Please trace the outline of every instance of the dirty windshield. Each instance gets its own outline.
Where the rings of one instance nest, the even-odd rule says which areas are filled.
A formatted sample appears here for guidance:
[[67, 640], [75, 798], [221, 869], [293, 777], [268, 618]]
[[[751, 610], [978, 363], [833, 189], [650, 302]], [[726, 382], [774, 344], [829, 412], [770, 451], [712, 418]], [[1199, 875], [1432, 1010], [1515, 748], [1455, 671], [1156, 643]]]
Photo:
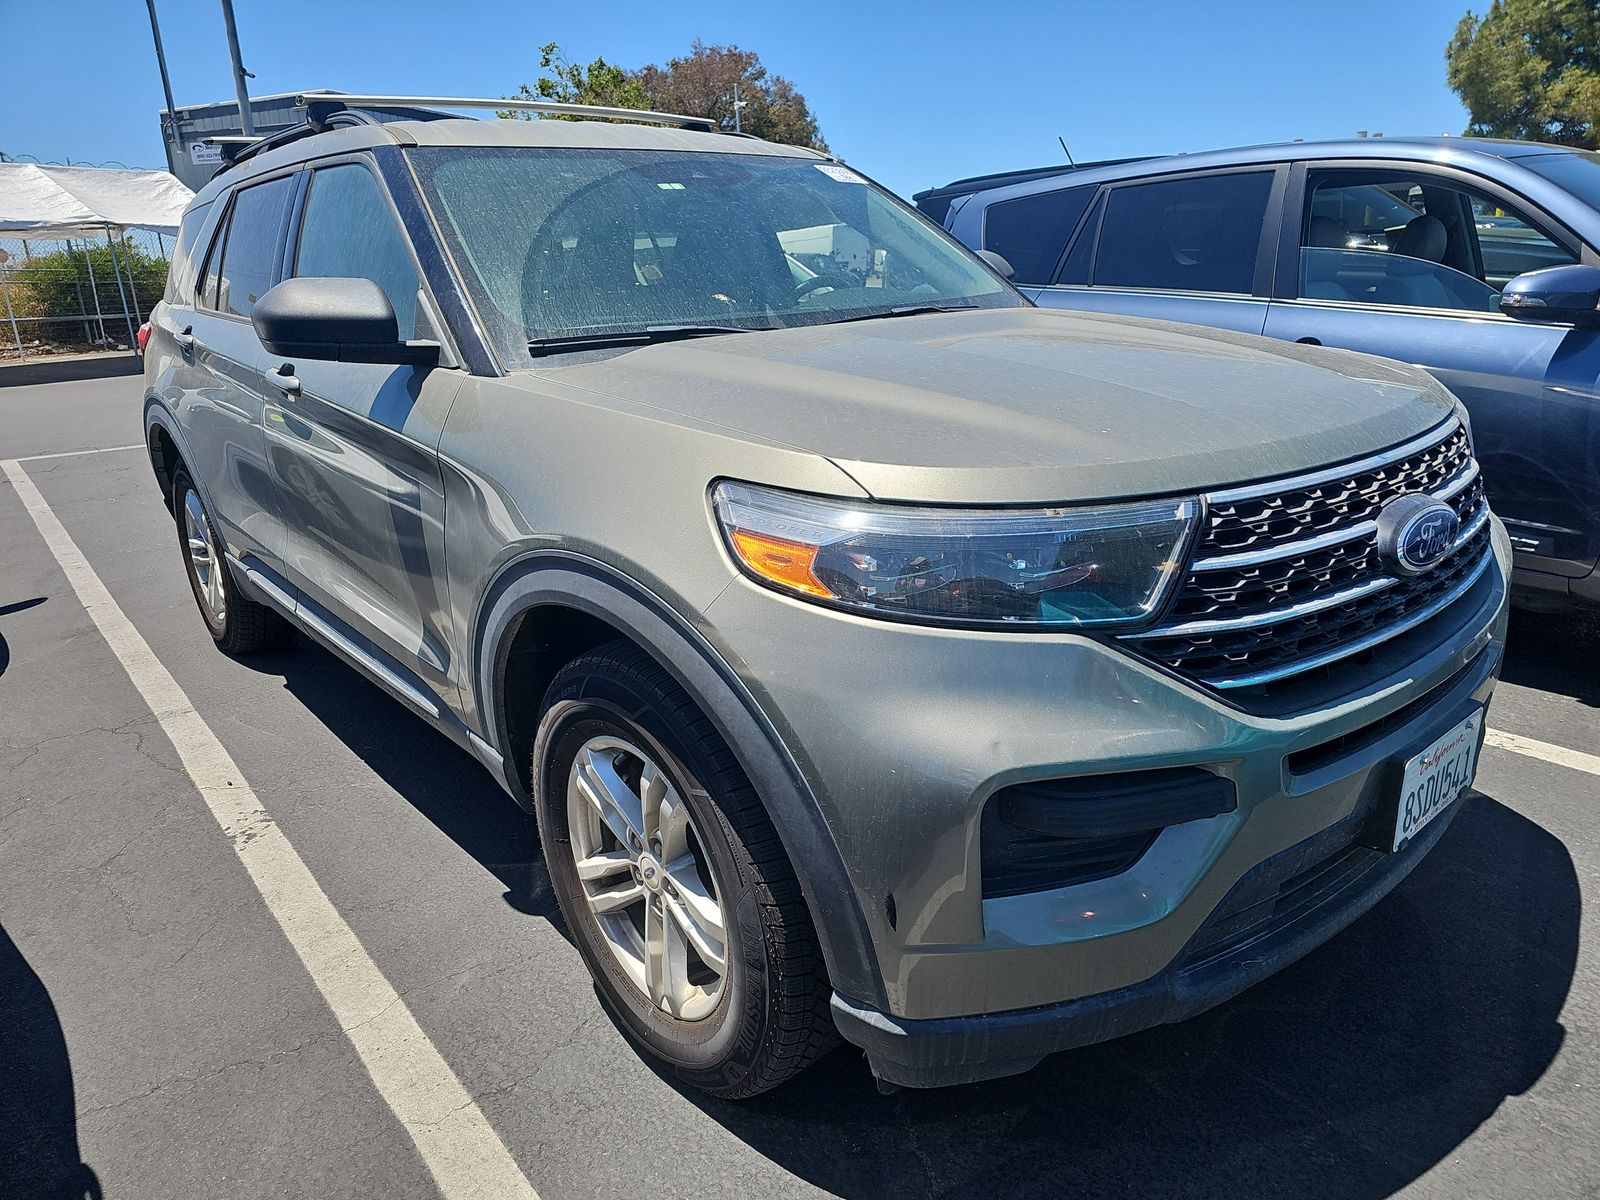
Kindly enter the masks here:
[[844, 166], [811, 158], [661, 151], [525, 148], [419, 148], [413, 156], [440, 225], [504, 359], [511, 364], [527, 359], [529, 343], [676, 326], [770, 329], [886, 314], [908, 307], [996, 307], [1023, 304], [1012, 290], [914, 213]]

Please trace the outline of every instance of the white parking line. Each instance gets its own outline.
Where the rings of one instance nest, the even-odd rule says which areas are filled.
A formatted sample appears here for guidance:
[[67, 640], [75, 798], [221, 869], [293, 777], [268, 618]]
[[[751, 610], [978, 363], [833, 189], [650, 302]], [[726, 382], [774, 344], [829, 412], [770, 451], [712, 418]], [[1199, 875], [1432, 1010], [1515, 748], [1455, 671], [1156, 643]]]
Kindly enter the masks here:
[[1485, 733], [1485, 744], [1512, 752], [1594, 775], [1600, 776], [1600, 756], [1576, 750], [1491, 728]]
[[378, 1091], [412, 1139], [446, 1200], [538, 1200], [537, 1194], [485, 1116], [326, 895], [298, 853], [268, 813], [224, 747], [102, 583], [17, 459], [0, 464], [87, 612], [170, 739], [189, 776], [232, 844], [271, 912], [354, 1047]]
[[83, 449], [69, 451], [45, 453], [19, 457], [11, 462], [33, 462], [54, 459], [115, 452], [127, 451], [147, 448], [141, 443], [110, 447]]

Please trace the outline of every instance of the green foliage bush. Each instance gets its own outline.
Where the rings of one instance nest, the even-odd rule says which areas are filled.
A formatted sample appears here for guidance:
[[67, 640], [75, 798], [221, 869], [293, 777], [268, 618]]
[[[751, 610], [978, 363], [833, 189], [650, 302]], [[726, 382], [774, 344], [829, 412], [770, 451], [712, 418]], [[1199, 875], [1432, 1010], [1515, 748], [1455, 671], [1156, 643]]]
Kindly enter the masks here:
[[[19, 256], [6, 265], [6, 278], [11, 300], [18, 317], [64, 317], [95, 313], [95, 300], [90, 285], [90, 266], [102, 311], [120, 313], [123, 307], [110, 247], [103, 242], [89, 245], [87, 264], [83, 243], [45, 254], [34, 254], [29, 261], [19, 261]], [[125, 239], [117, 243], [117, 257], [123, 273], [123, 290], [127, 289], [131, 275], [133, 294], [127, 302], [140, 321], [149, 314], [165, 290], [168, 264]]]

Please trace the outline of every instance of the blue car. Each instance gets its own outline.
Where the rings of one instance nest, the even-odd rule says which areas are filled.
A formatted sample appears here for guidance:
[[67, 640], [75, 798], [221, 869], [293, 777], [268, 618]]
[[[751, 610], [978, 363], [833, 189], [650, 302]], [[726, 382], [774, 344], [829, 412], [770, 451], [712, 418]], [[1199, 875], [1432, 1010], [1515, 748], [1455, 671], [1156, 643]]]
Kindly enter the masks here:
[[1545, 144], [1462, 138], [1387, 138], [1281, 145], [1017, 172], [962, 181], [917, 195], [918, 207], [996, 265], [1041, 306], [1181, 321], [1370, 353], [1426, 367], [1466, 403], [1491, 503], [1508, 528], [1516, 551], [1514, 584], [1522, 601], [1549, 606], [1600, 605], [1600, 202], [1600, 154]]

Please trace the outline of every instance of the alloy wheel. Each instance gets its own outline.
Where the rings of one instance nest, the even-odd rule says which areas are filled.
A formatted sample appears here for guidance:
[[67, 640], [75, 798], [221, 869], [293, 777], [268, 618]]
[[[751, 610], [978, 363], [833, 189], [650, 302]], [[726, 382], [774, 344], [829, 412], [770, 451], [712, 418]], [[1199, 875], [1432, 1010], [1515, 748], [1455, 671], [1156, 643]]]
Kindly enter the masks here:
[[684, 1021], [702, 1020], [716, 1009], [727, 982], [727, 923], [699, 833], [686, 804], [664, 771], [646, 752], [624, 739], [601, 735], [584, 742], [572, 764], [567, 791], [570, 842], [581, 890], [613, 956], [653, 1008]]
[[221, 573], [224, 567], [214, 534], [197, 493], [191, 488], [186, 494], [184, 502], [184, 519], [186, 543], [191, 564], [202, 600], [211, 618], [219, 627], [225, 623], [227, 614], [226, 596]]

